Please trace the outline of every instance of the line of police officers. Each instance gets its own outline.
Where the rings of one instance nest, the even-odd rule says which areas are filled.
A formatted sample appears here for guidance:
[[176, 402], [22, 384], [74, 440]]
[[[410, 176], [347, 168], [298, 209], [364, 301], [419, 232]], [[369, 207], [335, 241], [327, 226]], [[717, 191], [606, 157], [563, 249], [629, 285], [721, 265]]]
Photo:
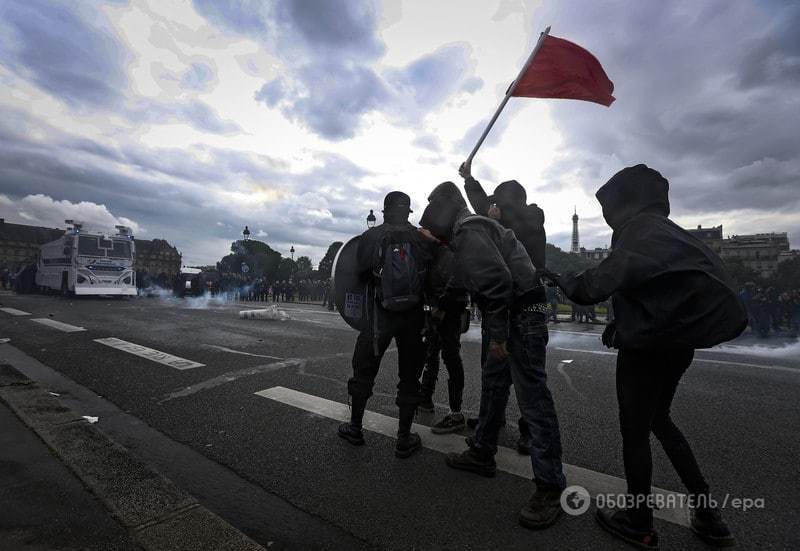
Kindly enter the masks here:
[[[694, 350], [731, 339], [744, 329], [746, 317], [717, 255], [669, 220], [668, 182], [656, 171], [644, 165], [626, 168], [610, 179], [597, 193], [605, 218], [614, 231], [612, 255], [596, 268], [579, 274], [556, 275], [545, 269], [544, 212], [534, 204], [528, 205], [525, 189], [515, 180], [500, 183], [490, 197], [462, 164], [466, 195], [476, 214], [471, 214], [458, 187], [450, 181], [440, 184], [430, 194], [418, 228], [409, 223], [410, 197], [396, 190], [384, 197], [384, 223], [363, 233], [358, 250], [358, 269], [372, 279], [386, 273], [384, 243], [404, 243], [393, 251], [414, 256], [414, 265], [427, 272], [424, 294], [428, 307], [427, 317], [421, 301], [409, 310], [395, 311], [381, 307], [381, 285], [373, 285], [372, 322], [358, 336], [353, 357], [353, 375], [347, 384], [351, 400], [351, 421], [340, 426], [337, 434], [356, 446], [364, 444], [362, 420], [382, 358], [393, 338], [398, 348], [399, 378], [396, 402], [400, 410], [396, 456], [406, 459], [421, 447], [421, 438], [410, 430], [417, 407], [432, 411], [440, 351], [448, 374], [449, 414], [430, 428], [435, 433], [455, 432], [469, 426], [476, 428], [463, 453], [446, 455], [447, 466], [489, 477], [495, 476], [498, 433], [504, 424], [510, 386], [514, 387], [521, 416], [519, 452], [531, 454], [535, 491], [518, 516], [521, 524], [534, 530], [552, 525], [562, 513], [561, 496], [566, 486], [559, 423], [546, 376], [547, 302], [543, 278], [560, 287], [567, 297], [582, 305], [613, 298], [616, 318], [602, 336], [605, 345], [618, 348], [617, 385], [626, 479], [634, 504], [628, 509], [597, 510], [597, 520], [612, 534], [646, 549], [659, 546], [648, 497], [653, 474], [648, 435], [655, 434], [689, 491], [692, 502], [691, 528], [704, 540], [718, 546], [733, 545], [733, 536], [709, 497], [709, 489], [687, 441], [668, 413], [680, 378], [691, 363]], [[480, 410], [477, 421], [467, 420], [461, 410], [465, 371], [460, 357], [460, 338], [470, 297], [481, 309], [482, 329]]]

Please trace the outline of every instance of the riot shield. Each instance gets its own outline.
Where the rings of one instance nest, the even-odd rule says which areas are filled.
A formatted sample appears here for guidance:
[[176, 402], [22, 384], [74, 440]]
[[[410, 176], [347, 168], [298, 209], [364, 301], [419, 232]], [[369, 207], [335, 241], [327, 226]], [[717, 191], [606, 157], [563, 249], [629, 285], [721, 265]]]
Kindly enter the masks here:
[[359, 331], [367, 329], [369, 324], [370, 292], [369, 278], [358, 272], [357, 263], [357, 252], [361, 236], [356, 236], [351, 239], [340, 248], [334, 260], [332, 271], [332, 286], [336, 308], [340, 315], [350, 326]]

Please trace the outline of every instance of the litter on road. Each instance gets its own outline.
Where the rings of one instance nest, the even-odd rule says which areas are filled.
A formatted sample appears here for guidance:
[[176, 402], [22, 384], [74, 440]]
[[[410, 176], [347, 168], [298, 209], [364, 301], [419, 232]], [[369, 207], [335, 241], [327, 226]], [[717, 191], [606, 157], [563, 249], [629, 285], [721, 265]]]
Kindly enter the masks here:
[[239, 317], [242, 319], [252, 319], [275, 320], [285, 320], [289, 319], [288, 314], [274, 305], [264, 309], [258, 309], [244, 310], [239, 312]]

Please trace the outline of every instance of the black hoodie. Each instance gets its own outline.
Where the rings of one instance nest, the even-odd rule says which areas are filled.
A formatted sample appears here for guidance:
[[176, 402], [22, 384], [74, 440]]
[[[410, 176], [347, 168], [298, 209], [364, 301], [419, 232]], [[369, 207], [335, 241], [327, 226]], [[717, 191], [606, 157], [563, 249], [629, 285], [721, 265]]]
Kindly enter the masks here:
[[703, 243], [669, 220], [668, 182], [656, 171], [642, 164], [619, 171], [595, 195], [603, 208], [604, 217], [613, 230], [611, 255], [596, 267], [577, 274], [566, 274], [558, 283], [570, 299], [580, 304], [593, 304], [612, 297], [617, 331], [615, 345], [619, 348], [706, 348], [737, 337], [747, 325], [747, 316], [733, 288], [720, 258]]

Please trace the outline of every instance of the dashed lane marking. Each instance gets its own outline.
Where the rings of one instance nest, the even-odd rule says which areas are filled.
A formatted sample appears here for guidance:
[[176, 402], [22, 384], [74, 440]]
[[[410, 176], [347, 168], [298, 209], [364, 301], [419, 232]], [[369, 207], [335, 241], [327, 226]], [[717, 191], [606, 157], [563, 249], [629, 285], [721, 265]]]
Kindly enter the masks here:
[[198, 367], [202, 367], [206, 364], [199, 363], [143, 346], [116, 338], [111, 337], [107, 338], [95, 339], [94, 341], [119, 350], [180, 370], [190, 369]]
[[86, 330], [85, 328], [72, 325], [48, 318], [35, 318], [30, 320], [32, 321], [64, 332], [81, 332]]
[[[277, 386], [254, 393], [259, 396], [304, 410], [325, 417], [343, 422], [350, 420], [350, 411], [347, 405], [283, 387]], [[564, 464], [564, 470], [568, 485], [580, 485], [587, 489], [591, 495], [606, 494], [623, 495], [627, 493], [627, 485], [623, 479], [577, 466]], [[429, 449], [444, 453], [465, 451], [464, 437], [456, 434], [431, 435], [429, 427], [415, 423], [412, 428], [421, 434], [423, 446]], [[688, 526], [688, 510], [682, 505], [686, 503], [685, 495], [654, 487], [653, 492], [666, 503], [674, 503], [677, 507], [655, 510], [654, 515], [663, 520], [683, 526]], [[498, 452], [495, 458], [499, 470], [530, 480], [532, 479], [531, 457], [522, 456], [510, 448], [498, 447]], [[397, 419], [371, 411], [366, 411], [363, 420], [363, 428], [396, 439]]]
[[13, 308], [7, 307], [2, 307], [4, 308], [0, 308], [0, 311], [2, 311], [14, 316], [25, 316], [32, 315], [28, 312], [27, 312]]

